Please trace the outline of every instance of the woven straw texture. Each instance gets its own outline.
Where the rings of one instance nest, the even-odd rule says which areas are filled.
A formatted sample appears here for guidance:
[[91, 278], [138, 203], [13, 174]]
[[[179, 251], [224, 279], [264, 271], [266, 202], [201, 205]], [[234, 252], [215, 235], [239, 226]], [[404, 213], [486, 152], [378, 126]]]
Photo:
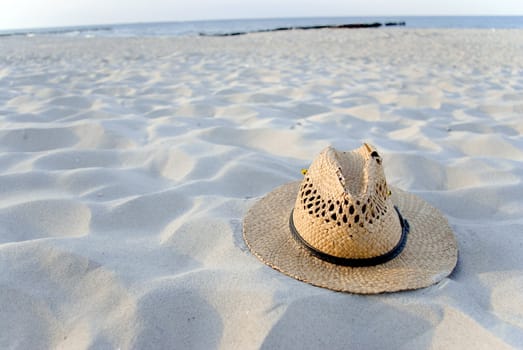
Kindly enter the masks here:
[[329, 146], [320, 153], [312, 163], [303, 181], [294, 207], [293, 218], [297, 230], [305, 241], [319, 251], [333, 256], [347, 258], [372, 258], [389, 252], [400, 240], [402, 229], [399, 219], [389, 196], [381, 159], [375, 148], [366, 143], [361, 147], [351, 152], [340, 152]]
[[450, 274], [457, 263], [457, 245], [454, 235], [445, 218], [439, 211], [417, 196], [389, 186], [392, 193], [390, 199], [399, 209], [404, 218], [408, 220], [410, 227], [406, 246], [399, 256], [386, 263], [369, 267], [349, 267], [332, 264], [315, 257], [292, 237], [289, 227], [289, 216], [295, 205], [301, 186], [301, 182], [293, 182], [279, 187], [258, 201], [246, 214], [243, 227], [245, 240], [251, 252], [267, 265], [296, 279], [318, 286], [338, 291], [368, 294], [423, 288], [438, 282]]

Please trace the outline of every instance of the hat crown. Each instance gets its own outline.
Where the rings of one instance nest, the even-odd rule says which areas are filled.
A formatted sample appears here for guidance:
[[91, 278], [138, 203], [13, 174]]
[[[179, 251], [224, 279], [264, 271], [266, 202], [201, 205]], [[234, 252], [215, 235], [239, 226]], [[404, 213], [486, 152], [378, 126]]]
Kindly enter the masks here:
[[352, 259], [374, 258], [387, 253], [397, 245], [402, 236], [402, 226], [391, 201], [383, 169], [382, 159], [374, 147], [366, 143], [358, 149], [347, 152], [341, 152], [331, 147], [325, 148], [310, 166], [303, 180], [296, 200], [292, 219], [297, 232], [308, 245], [318, 251], [336, 257]]

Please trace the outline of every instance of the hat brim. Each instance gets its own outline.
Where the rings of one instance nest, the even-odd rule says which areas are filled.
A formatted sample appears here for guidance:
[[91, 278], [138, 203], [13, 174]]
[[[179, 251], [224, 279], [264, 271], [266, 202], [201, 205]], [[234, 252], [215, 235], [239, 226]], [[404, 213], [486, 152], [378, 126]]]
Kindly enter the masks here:
[[251, 252], [267, 265], [295, 279], [317, 286], [337, 291], [368, 294], [416, 289], [429, 286], [440, 281], [451, 273], [456, 265], [458, 253], [456, 239], [445, 217], [435, 208], [419, 197], [391, 186], [392, 201], [399, 209], [402, 215], [410, 223], [410, 230], [405, 248], [396, 258], [380, 265], [365, 267], [351, 267], [332, 264], [314, 256], [294, 239], [289, 228], [289, 217], [294, 205], [301, 182], [297, 181], [280, 186], [255, 203], [245, 216], [243, 226], [244, 238]]

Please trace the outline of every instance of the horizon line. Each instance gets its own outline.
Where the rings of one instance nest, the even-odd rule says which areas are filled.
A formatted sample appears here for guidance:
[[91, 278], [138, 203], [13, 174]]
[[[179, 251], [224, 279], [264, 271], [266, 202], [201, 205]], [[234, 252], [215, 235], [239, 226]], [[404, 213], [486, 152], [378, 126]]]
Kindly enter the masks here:
[[91, 28], [95, 28], [132, 25], [151, 24], [163, 24], [180, 23], [203, 22], [236, 21], [267, 20], [303, 19], [311, 19], [360, 18], [379, 18], [402, 17], [410, 18], [417, 17], [523, 17], [523, 14], [498, 14], [494, 15], [486, 14], [451, 14], [453, 15], [445, 14], [428, 15], [416, 14], [405, 15], [397, 14], [395, 15], [348, 15], [342, 16], [338, 15], [334, 16], [293, 16], [271, 17], [246, 17], [220, 18], [198, 19], [172, 20], [142, 21], [131, 21], [103, 22], [88, 24], [82, 24], [74, 25], [70, 24], [62, 25], [53, 25], [37, 27], [0, 28], [0, 33], [7, 34], [28, 34], [28, 31], [55, 30], [59, 30]]

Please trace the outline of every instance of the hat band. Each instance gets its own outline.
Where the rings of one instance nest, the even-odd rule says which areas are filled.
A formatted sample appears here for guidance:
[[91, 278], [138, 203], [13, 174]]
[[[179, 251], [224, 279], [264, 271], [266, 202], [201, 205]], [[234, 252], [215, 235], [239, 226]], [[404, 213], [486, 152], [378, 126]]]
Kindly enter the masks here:
[[394, 248], [388, 252], [379, 256], [368, 258], [346, 258], [334, 256], [323, 252], [313, 247], [307, 242], [303, 238], [298, 232], [294, 225], [293, 218], [293, 209], [291, 212], [289, 223], [290, 229], [296, 241], [308, 249], [311, 254], [320, 259], [336, 265], [355, 267], [361, 267], [378, 265], [389, 261], [398, 256], [403, 250], [406, 244], [408, 234], [410, 227], [408, 221], [403, 218], [398, 208], [394, 206], [399, 218], [402, 229], [402, 232], [400, 240]]

